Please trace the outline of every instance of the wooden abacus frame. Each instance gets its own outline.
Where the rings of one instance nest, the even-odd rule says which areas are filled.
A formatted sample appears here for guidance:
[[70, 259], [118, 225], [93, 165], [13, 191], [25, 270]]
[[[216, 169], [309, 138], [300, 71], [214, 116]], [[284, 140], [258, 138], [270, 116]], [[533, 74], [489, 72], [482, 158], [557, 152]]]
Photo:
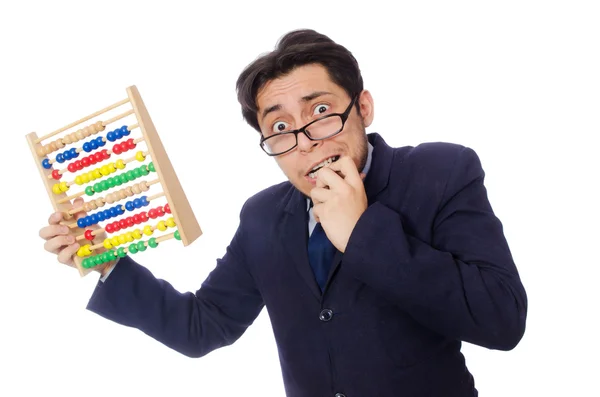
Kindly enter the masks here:
[[[104, 127], [122, 118], [134, 113], [138, 124], [129, 128], [139, 127], [151, 158], [165, 197], [169, 205], [171, 214], [174, 218], [182, 244], [186, 247], [203, 234], [176, 174], [146, 107], [136, 86], [130, 86], [126, 90], [128, 98], [102, 109], [44, 136], [38, 137], [35, 132], [29, 133], [26, 137], [43, 182], [54, 210], [62, 212], [69, 221], [61, 223], [73, 226], [74, 218], [72, 214], [73, 205], [66, 193], [57, 194], [53, 193], [53, 185], [57, 182], [52, 177], [52, 167], [45, 169], [41, 161], [46, 157], [38, 154], [42, 149], [42, 142], [52, 137], [102, 114], [126, 104], [131, 103], [132, 109], [113, 118], [102, 122]], [[82, 277], [89, 273], [92, 269], [82, 267], [83, 258], [75, 255], [74, 261]], [[84, 231], [75, 224], [71, 229], [70, 234], [74, 236], [81, 235]]]

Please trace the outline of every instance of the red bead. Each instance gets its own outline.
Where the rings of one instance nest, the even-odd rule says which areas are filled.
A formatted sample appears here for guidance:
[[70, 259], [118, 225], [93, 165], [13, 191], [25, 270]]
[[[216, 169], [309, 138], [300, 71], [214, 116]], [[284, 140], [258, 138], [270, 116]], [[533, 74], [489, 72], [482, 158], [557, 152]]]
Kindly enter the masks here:
[[135, 144], [133, 139], [129, 139], [126, 141], [128, 149], [134, 149], [136, 146], [136, 144]]
[[143, 212], [139, 214], [141, 218], [141, 222], [147, 222], [149, 218], [148, 219], [148, 215], [147, 212]]
[[112, 152], [118, 155], [121, 154], [122, 151], [121, 150], [120, 144], [115, 144], [112, 149]]
[[81, 159], [81, 163], [83, 167], [88, 167], [91, 163], [89, 157], [85, 157]]
[[105, 226], [105, 231], [109, 234], [114, 232], [114, 228], [112, 224], [110, 223]]
[[108, 159], [110, 158], [110, 154], [109, 154], [107, 149], [103, 149], [101, 152], [103, 157], [103, 159]]
[[127, 219], [126, 217], [127, 226], [130, 227], [134, 225], [135, 224], [133, 218], [134, 217], [128, 217]]
[[97, 161], [98, 161], [94, 155], [91, 155], [89, 156], [90, 164], [92, 164], [92, 165], [97, 163]]
[[163, 216], [165, 213], [165, 211], [164, 211], [162, 206], [158, 207], [156, 209], [158, 216]]
[[136, 224], [140, 224], [142, 221], [140, 214], [135, 214], [133, 217], [134, 223]]
[[123, 229], [127, 228], [127, 223], [126, 219], [121, 219], [119, 222], [119, 227], [120, 225], [121, 229]]
[[120, 227], [119, 221], [116, 221], [112, 223], [113, 231], [116, 232], [120, 230], [121, 230], [121, 225]]
[[127, 152], [125, 151], [129, 150], [128, 146], [126, 141], [120, 144], [120, 148], [122, 152]]
[[100, 152], [96, 152], [94, 156], [97, 162], [101, 162], [104, 158], [104, 155]]
[[92, 233], [92, 230], [89, 229], [85, 231], [84, 236], [87, 240], [91, 241], [95, 238], [94, 237]]
[[171, 212], [169, 203], [168, 205], [167, 203], [164, 207], [165, 212], [170, 214]]
[[61, 173], [60, 175], [59, 170], [55, 169], [52, 172], [52, 176], [55, 180], [59, 180], [61, 177]]
[[150, 218], [155, 219], [157, 217], [157, 213], [156, 209], [153, 209], [149, 210], [148, 214]]
[[72, 162], [74, 163], [70, 163], [67, 168], [69, 172], [73, 173], [77, 171], [77, 167], [76, 162]]

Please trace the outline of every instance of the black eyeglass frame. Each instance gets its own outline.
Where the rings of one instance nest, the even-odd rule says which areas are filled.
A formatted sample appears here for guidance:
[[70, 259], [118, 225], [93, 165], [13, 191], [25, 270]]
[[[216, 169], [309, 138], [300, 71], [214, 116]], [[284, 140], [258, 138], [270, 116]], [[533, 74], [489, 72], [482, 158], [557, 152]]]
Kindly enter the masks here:
[[[301, 128], [294, 130], [275, 134], [265, 138], [261, 131], [261, 137], [259, 145], [266, 154], [270, 156], [278, 156], [289, 152], [298, 146], [298, 134], [304, 133], [307, 138], [312, 141], [318, 141], [328, 139], [340, 133], [343, 129], [353, 107], [359, 95], [355, 95], [346, 110], [342, 113], [334, 113], [323, 116], [312, 121]], [[306, 130], [310, 126], [315, 123], [331, 117], [340, 117], [342, 121], [342, 126], [338, 131], [322, 138], [314, 138], [310, 136], [310, 132]], [[271, 138], [283, 135], [287, 135], [292, 133], [295, 137], [296, 142], [292, 147], [285, 151], [277, 153], [269, 153], [263, 146], [264, 142]]]

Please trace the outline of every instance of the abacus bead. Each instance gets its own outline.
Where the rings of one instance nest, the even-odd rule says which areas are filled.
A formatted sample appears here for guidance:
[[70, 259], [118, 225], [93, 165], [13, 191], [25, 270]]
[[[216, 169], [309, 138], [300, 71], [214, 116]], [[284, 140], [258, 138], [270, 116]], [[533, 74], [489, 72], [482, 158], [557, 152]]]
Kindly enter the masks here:
[[170, 205], [168, 204], [167, 203], [164, 207], [165, 212], [170, 214], [171, 212]]
[[77, 170], [76, 163], [74, 162], [72, 163], [70, 163], [67, 167], [68, 171], [72, 173], [76, 172]]
[[133, 217], [134, 223], [136, 224], [140, 224], [142, 222], [140, 214], [135, 214]]
[[134, 225], [135, 223], [132, 217], [128, 217], [127, 219], [126, 217], [127, 226], [130, 227]]
[[132, 188], [133, 193], [136, 194], [136, 195], [141, 193], [141, 190], [137, 183], [136, 185], [133, 185]]
[[121, 219], [119, 222], [119, 227], [120, 225], [121, 229], [123, 229], [127, 228], [127, 223], [125, 219]]
[[140, 168], [141, 175], [145, 176], [149, 174], [148, 168], [145, 165], [141, 167]]
[[154, 163], [152, 162], [150, 163], [149, 163], [148, 167], [149, 171], [154, 172], [155, 172], [155, 170]]
[[120, 131], [122, 135], [123, 136], [127, 136], [131, 133], [130, 132], [126, 125], [123, 125], [120, 129]]
[[109, 168], [108, 165], [104, 165], [100, 168], [100, 172], [105, 176], [110, 174]]
[[84, 168], [89, 166], [90, 165], [90, 161], [89, 157], [85, 156], [87, 157], [85, 157], [80, 160], [81, 162], [81, 164]]
[[106, 128], [105, 127], [102, 121], [96, 121], [98, 122], [94, 123], [95, 130], [98, 132], [102, 131]]
[[131, 170], [126, 173], [127, 175], [128, 180], [131, 181], [135, 180], [136, 178], [136, 176], [134, 170]]
[[122, 258], [126, 256], [127, 255], [125, 251], [124, 247], [120, 247], [117, 251], [118, 256]]
[[134, 241], [133, 234], [131, 232], [127, 232], [126, 234], [125, 232], [125, 238], [127, 242], [131, 242]]
[[92, 150], [96, 150], [98, 147], [97, 141], [95, 140], [93, 140], [89, 142], [90, 147]]
[[125, 168], [125, 164], [123, 160], [122, 159], [118, 159], [115, 165], [117, 166], [115, 167], [119, 169], [123, 169]]
[[56, 157], [56, 161], [59, 163], [63, 163], [65, 161], [64, 157], [62, 153], [59, 153]]
[[103, 149], [100, 153], [102, 154], [104, 160], [105, 159], [109, 159], [111, 155], [109, 154], [107, 149]]
[[143, 151], [138, 151], [135, 156], [137, 161], [142, 162], [146, 159], [145, 158]]
[[114, 131], [111, 131], [107, 133], [106, 137], [110, 142], [114, 142], [116, 139]]
[[134, 229], [136, 230], [132, 231], [132, 236], [135, 238], [133, 239], [139, 240], [142, 236], [142, 231], [139, 229]]
[[113, 230], [113, 232], [116, 232], [120, 230], [121, 228], [118, 221], [114, 221], [116, 222], [111, 223]]
[[122, 215], [125, 211], [126, 210], [122, 207], [124, 206], [118, 206], [117, 209], [119, 215]]
[[70, 152], [68, 151], [66, 151], [62, 153], [64, 160], [68, 161], [69, 160], [71, 159]]
[[106, 238], [103, 242], [103, 246], [108, 249], [114, 248], [113, 247], [113, 246], [110, 239], [108, 238]]
[[152, 248], [156, 248], [158, 245], [158, 243], [157, 243], [155, 238], [150, 238], [148, 241], [148, 246]]
[[125, 244], [126, 242], [126, 240], [124, 234], [122, 234], [118, 236], [118, 240], [120, 244]]
[[77, 220], [77, 224], [79, 228], [83, 228], [86, 227], [86, 222], [85, 217], [83, 217]]
[[94, 237], [93, 235], [93, 231], [89, 229], [87, 229], [84, 234], [84, 237], [88, 240], [92, 241]]
[[98, 219], [97, 214], [92, 214], [91, 216], [90, 214], [90, 219], [92, 223], [92, 224], [96, 224], [98, 221]]
[[114, 229], [113, 225], [114, 224], [110, 223], [105, 226], [105, 231], [110, 234], [113, 233]]
[[171, 217], [167, 219], [166, 224], [169, 227], [175, 227], [176, 225], [173, 217]]
[[67, 186], [67, 183], [63, 181], [59, 184], [60, 190], [63, 192], [67, 192], [65, 191], [69, 190], [69, 186]]
[[164, 216], [165, 212], [162, 206], [160, 206], [156, 208], [157, 213], [159, 217], [160, 217]]
[[82, 262], [82, 264], [81, 264], [83, 268], [88, 268], [90, 267], [90, 263], [89, 259], [91, 258], [85, 258]]
[[95, 158], [97, 162], [102, 162], [100, 161], [104, 160], [104, 156], [103, 156], [102, 152], [96, 152], [94, 155]]
[[142, 191], [145, 192], [149, 190], [149, 187], [147, 183], [145, 182], [141, 182], [140, 185]]
[[72, 148], [70, 149], [71, 157], [72, 158], [77, 158], [79, 155], [79, 153], [76, 148]]
[[81, 174], [80, 176], [82, 184], [86, 184], [86, 183], [90, 182], [89, 174], [87, 173], [83, 173], [85, 174]]
[[96, 137], [96, 142], [98, 147], [101, 147], [105, 145], [105, 142], [102, 137], [98, 137], [97, 139]]
[[176, 232], [175, 230], [174, 237], [177, 240], [181, 240], [181, 238], [179, 230], [177, 230]]
[[148, 216], [153, 219], [154, 219], [158, 216], [157, 215], [156, 209], [152, 209], [148, 211]]
[[110, 208], [111, 219], [113, 217], [115, 217], [119, 215], [119, 211], [118, 211], [117, 207], [114, 207]]
[[128, 150], [134, 149], [136, 146], [136, 144], [133, 139], [128, 139], [126, 142], [126, 143]]
[[135, 207], [134, 206], [132, 201], [128, 201], [125, 205], [125, 208], [129, 211], [133, 211]]
[[133, 175], [136, 177], [134, 178], [138, 178], [142, 176], [141, 170], [138, 168], [137, 168], [133, 170]]
[[144, 241], [139, 241], [137, 244], [137, 248], [138, 250], [143, 252], [144, 251], [145, 251], [147, 247], [146, 246]]
[[101, 174], [99, 169], [95, 169], [93, 172], [95, 179], [98, 179], [102, 177], [102, 174]]
[[146, 235], [151, 236], [153, 234], [153, 230], [150, 225], [146, 225], [143, 230], [143, 233]]
[[147, 222], [149, 218], [148, 219], [148, 215], [147, 212], [143, 212], [139, 214], [141, 219], [141, 222], [139, 223]]
[[[105, 203], [103, 199], [99, 197], [95, 201], [96, 205], [101, 208], [102, 207], [106, 204]], [[102, 211], [104, 214], [105, 219], [109, 219], [107, 217], [106, 211]], [[109, 214], [108, 215], [109, 217]]]
[[[147, 196], [143, 196], [139, 198], [143, 201], [142, 202], [143, 206], [146, 206], [150, 204], [147, 198]], [[147, 188], [146, 190], [141, 189], [144, 191], [147, 191]], [[145, 184], [143, 185], [147, 187], [146, 188], [148, 187]]]
[[111, 239], [111, 241], [112, 245], [116, 247], [117, 246], [121, 245], [120, 241], [119, 240], [118, 236], [113, 236]]
[[109, 188], [111, 188], [117, 185], [116, 180], [115, 182], [115, 178], [110, 178], [107, 180]]
[[100, 184], [102, 188], [103, 191], [108, 190], [110, 187], [109, 183], [107, 183], [109, 182], [105, 180], [101, 182], [100, 183]]
[[85, 190], [85, 193], [89, 196], [93, 196], [95, 193], [94, 189], [90, 186], [87, 186]]
[[105, 212], [101, 211], [97, 213], [96, 214], [98, 221], [99, 222], [101, 222], [105, 220], [106, 219], [104, 215], [104, 213]]
[[59, 180], [61, 177], [61, 173], [60, 175], [59, 170], [55, 169], [52, 172], [52, 176], [55, 180]]
[[119, 144], [115, 144], [112, 149], [112, 152], [115, 154], [119, 155], [121, 154], [121, 150]]
[[116, 129], [115, 131], [114, 129], [115, 136], [117, 140], [122, 138], [123, 137], [123, 133], [122, 133], [121, 129]]
[[42, 156], [46, 155], [45, 146], [40, 146], [39, 148], [38, 146], [36, 153], [37, 151], [38, 156], [42, 157]]
[[164, 221], [160, 221], [157, 225], [157, 229], [161, 231], [165, 231], [167, 228]]
[[91, 146], [89, 142], [87, 142], [83, 144], [83, 150], [86, 152], [90, 152], [91, 150]]
[[128, 249], [130, 253], [134, 254], [138, 252], [137, 248], [137, 244], [133, 243], [134, 244], [129, 245]]
[[90, 164], [96, 164], [98, 160], [96, 159], [95, 155], [91, 154], [93, 155], [89, 155], [88, 157], [90, 161]]
[[141, 208], [142, 206], [142, 200], [139, 198], [137, 198], [133, 200], [134, 207], [137, 208]]
[[44, 158], [42, 161], [42, 166], [46, 169], [50, 169], [51, 167], [51, 166], [50, 162], [48, 158]]

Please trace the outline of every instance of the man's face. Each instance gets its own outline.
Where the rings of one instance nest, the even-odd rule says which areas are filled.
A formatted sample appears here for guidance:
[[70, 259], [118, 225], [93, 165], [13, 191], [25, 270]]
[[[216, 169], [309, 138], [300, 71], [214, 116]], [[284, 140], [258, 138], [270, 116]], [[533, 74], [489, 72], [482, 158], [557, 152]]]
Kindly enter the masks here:
[[[332, 113], [343, 113], [352, 100], [342, 88], [331, 81], [325, 68], [320, 65], [307, 65], [295, 69], [287, 75], [268, 82], [259, 92], [257, 96], [258, 111], [257, 115], [260, 128], [265, 137], [284, 131], [295, 130], [322, 116]], [[316, 184], [316, 179], [310, 175], [315, 167], [324, 161], [337, 156], [348, 156], [354, 161], [359, 173], [365, 165], [368, 151], [367, 147], [366, 128], [371, 124], [373, 117], [373, 101], [368, 91], [364, 91], [357, 100], [360, 106], [360, 112], [353, 106], [342, 131], [331, 138], [318, 141], [311, 141], [303, 134], [298, 134], [298, 146], [289, 152], [275, 157], [278, 164], [291, 183], [307, 197]]]

